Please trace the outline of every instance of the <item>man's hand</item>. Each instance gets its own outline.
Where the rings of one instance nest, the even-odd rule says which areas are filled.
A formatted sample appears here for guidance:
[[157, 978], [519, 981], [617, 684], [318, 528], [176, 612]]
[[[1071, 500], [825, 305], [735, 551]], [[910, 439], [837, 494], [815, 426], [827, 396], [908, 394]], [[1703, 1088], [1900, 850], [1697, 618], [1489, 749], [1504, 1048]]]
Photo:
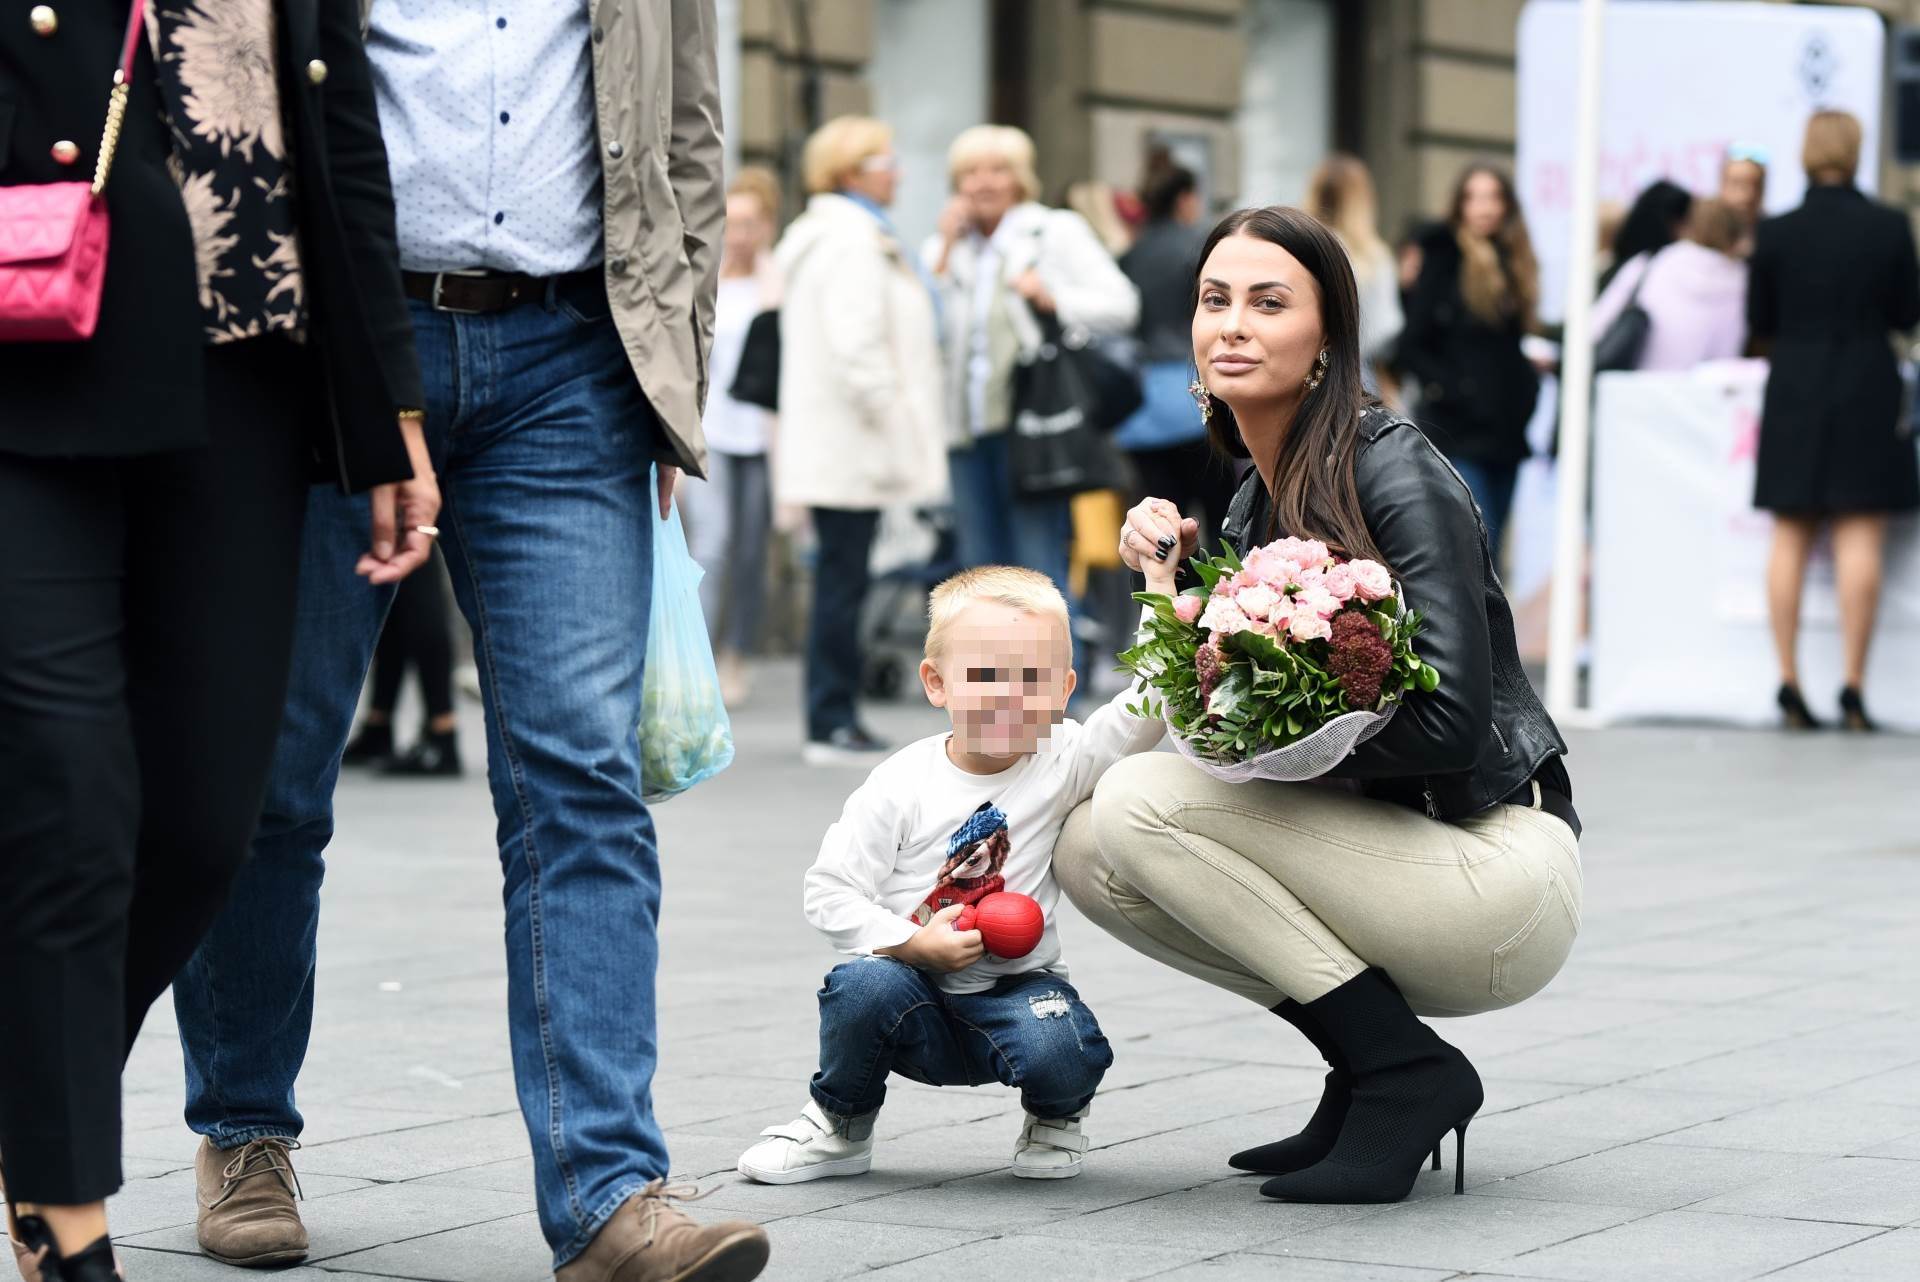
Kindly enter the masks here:
[[670, 516], [676, 485], [682, 470], [677, 467], [669, 466], [660, 466], [658, 473], [658, 499], [660, 519], [664, 521]]
[[877, 955], [889, 956], [920, 969], [938, 973], [950, 973], [962, 970], [981, 960], [986, 955], [981, 933], [977, 930], [960, 931], [953, 928], [952, 923], [965, 909], [967, 905], [954, 905], [940, 911], [924, 926], [904, 943], [890, 948], [877, 950]]
[[424, 563], [432, 551], [434, 537], [417, 527], [434, 527], [440, 512], [441, 496], [424, 439], [423, 426], [418, 418], [402, 418], [399, 425], [413, 469], [411, 480], [378, 486], [371, 493], [371, 548], [357, 562], [355, 572], [374, 585], [395, 584]]

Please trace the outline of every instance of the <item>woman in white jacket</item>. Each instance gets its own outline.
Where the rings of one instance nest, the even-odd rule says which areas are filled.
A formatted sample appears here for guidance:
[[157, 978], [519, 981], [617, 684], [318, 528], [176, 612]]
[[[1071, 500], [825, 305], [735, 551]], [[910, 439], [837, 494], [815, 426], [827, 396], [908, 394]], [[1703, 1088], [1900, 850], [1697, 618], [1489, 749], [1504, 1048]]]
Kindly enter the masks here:
[[899, 177], [890, 128], [878, 120], [843, 116], [820, 128], [806, 144], [802, 162], [810, 204], [782, 237], [775, 256], [787, 288], [781, 312], [780, 445], [773, 458], [776, 501], [810, 508], [818, 548], [806, 653], [807, 761], [816, 764], [877, 760], [887, 747], [859, 726], [855, 704], [861, 672], [858, 625], [869, 581], [869, 559], [881, 508], [944, 501], [949, 488], [934, 300], [886, 218]]
[[949, 148], [948, 165], [954, 195], [922, 255], [941, 292], [952, 475], [961, 558], [967, 564], [1014, 564], [1046, 573], [1067, 594], [1071, 524], [1070, 499], [1018, 499], [1007, 466], [1007, 432], [1012, 419], [1011, 388], [1016, 363], [1041, 345], [1041, 327], [1035, 313], [1053, 314], [1063, 327], [1099, 337], [1131, 332], [1140, 309], [1137, 292], [1083, 217], [1039, 204], [1034, 144], [1022, 130], [984, 124], [964, 131]]

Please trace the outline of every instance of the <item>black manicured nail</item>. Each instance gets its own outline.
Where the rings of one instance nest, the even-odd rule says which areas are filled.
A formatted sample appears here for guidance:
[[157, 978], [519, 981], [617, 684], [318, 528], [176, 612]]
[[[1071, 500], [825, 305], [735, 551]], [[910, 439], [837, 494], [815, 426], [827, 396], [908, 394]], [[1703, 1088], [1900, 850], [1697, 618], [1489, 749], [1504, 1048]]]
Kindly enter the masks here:
[[1157, 545], [1162, 552], [1170, 551], [1177, 544], [1177, 539], [1171, 535], [1163, 535], [1158, 538]]
[[1165, 562], [1170, 551], [1166, 548], [1162, 548], [1156, 552], [1156, 559], [1160, 562]]

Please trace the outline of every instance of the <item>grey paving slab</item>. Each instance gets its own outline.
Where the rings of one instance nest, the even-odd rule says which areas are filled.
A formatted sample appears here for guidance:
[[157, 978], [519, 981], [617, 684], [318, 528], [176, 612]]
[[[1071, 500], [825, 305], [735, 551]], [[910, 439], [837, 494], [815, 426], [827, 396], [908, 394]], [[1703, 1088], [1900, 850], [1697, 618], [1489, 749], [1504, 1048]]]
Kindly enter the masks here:
[[[678, 1175], [716, 1189], [693, 1213], [766, 1222], [776, 1253], [768, 1278], [975, 1276], [1047, 1282], [1141, 1276], [1422, 1281], [1472, 1268], [1507, 1276], [1588, 1276], [1580, 1270], [1632, 1260], [1631, 1276], [1663, 1279], [1703, 1258], [1732, 1276], [1787, 1262], [1789, 1278], [1914, 1277], [1914, 1230], [1877, 1228], [1907, 1213], [1920, 1166], [1920, 976], [1910, 958], [1912, 904], [1920, 901], [1920, 835], [1884, 801], [1920, 773], [1920, 741], [1634, 729], [1574, 733], [1573, 768], [1587, 826], [1585, 931], [1566, 970], [1540, 997], [1507, 1011], [1437, 1024], [1481, 1069], [1489, 1104], [1468, 1135], [1468, 1198], [1451, 1197], [1452, 1171], [1423, 1173], [1408, 1204], [1359, 1208], [1281, 1207], [1224, 1166], [1232, 1150], [1291, 1133], [1311, 1111], [1323, 1074], [1307, 1042], [1279, 1019], [1137, 955], [1062, 906], [1061, 926], [1075, 983], [1100, 1017], [1119, 1056], [1087, 1121], [1092, 1148], [1083, 1177], [1050, 1185], [1014, 1180], [1005, 1170], [1021, 1113], [1005, 1089], [937, 1090], [900, 1082], [889, 1094], [873, 1176], [774, 1189], [747, 1186], [730, 1172], [760, 1129], [797, 1113], [816, 1057], [815, 989], [836, 958], [799, 916], [796, 882], [858, 773], [810, 771], [797, 761], [795, 668], [775, 662], [737, 719], [738, 765], [658, 812], [665, 886], [659, 992], [662, 1058], [653, 1093]], [[310, 1124], [299, 1162], [321, 1262], [286, 1277], [538, 1278], [547, 1275], [507, 1042], [498, 870], [487, 790], [477, 774], [446, 788], [351, 776], [343, 783], [324, 903], [314, 1037], [298, 1093]], [[188, 1167], [197, 1141], [181, 1124], [182, 1070], [168, 1002], [159, 1003], [135, 1049], [126, 1074], [130, 1187], [114, 1207], [141, 1279], [233, 1279], [193, 1251]], [[876, 728], [901, 741], [939, 724], [924, 707], [876, 705]], [[477, 715], [465, 724], [475, 765], [484, 757]], [[1722, 1246], [1730, 1226], [1748, 1230], [1746, 1246]]]
[[[231, 1282], [235, 1270], [200, 1255], [133, 1247], [122, 1244], [116, 1246], [117, 1257], [130, 1278], [142, 1282], [217, 1282], [220, 1278]], [[309, 1267], [276, 1270], [271, 1276], [278, 1282], [365, 1282], [375, 1275]]]
[[1887, 1279], [1908, 1279], [1920, 1276], [1920, 1229], [1884, 1232], [1790, 1266], [1770, 1276], [1780, 1282], [1883, 1282]]
[[1753, 1278], [1865, 1238], [1878, 1231], [1866, 1228], [1795, 1220], [1711, 1215], [1673, 1210], [1519, 1254], [1494, 1266], [1496, 1272], [1508, 1270], [1546, 1278], [1601, 1280], [1634, 1277], [1657, 1277], [1667, 1282], [1717, 1282]]

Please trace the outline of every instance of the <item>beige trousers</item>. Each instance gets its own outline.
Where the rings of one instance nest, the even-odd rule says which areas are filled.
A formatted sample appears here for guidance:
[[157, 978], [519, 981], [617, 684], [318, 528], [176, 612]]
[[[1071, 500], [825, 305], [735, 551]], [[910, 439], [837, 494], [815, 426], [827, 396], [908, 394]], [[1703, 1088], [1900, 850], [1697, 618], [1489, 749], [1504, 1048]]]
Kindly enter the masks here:
[[1176, 754], [1153, 753], [1126, 758], [1105, 774], [1092, 800], [1071, 815], [1055, 850], [1055, 876], [1081, 911], [1136, 951], [1270, 1008], [1285, 998], [1311, 1002], [1372, 965], [1386, 970], [1417, 1013], [1432, 1016], [1467, 1015], [1512, 1005], [1540, 990], [1563, 966], [1578, 928], [1583, 887], [1576, 838], [1565, 823], [1536, 809], [1505, 804], [1462, 822], [1439, 822], [1403, 806], [1316, 785], [1219, 782]]

